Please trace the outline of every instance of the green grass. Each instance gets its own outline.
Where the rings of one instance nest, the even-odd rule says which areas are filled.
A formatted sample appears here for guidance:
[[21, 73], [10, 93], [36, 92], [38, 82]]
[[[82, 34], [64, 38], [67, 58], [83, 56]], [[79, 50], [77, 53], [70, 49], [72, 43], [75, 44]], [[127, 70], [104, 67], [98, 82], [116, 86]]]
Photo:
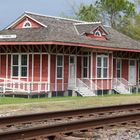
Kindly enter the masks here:
[[122, 97], [140, 97], [140, 94], [124, 95], [115, 94], [111, 94], [111, 95], [98, 96], [94, 97], [79, 97], [81, 96], [75, 97], [61, 97], [45, 98], [28, 98], [30, 99], [26, 98], [18, 98], [14, 97], [16, 98], [8, 97], [0, 97], [0, 105], [12, 104], [16, 104], [29, 103], [35, 103], [44, 102], [48, 102], [63, 101], [85, 101], [91, 99], [89, 100], [93, 100], [108, 99], [114, 97], [120, 97], [120, 101]]
[[0, 114], [3, 113], [5, 114], [10, 113], [10, 115], [30, 113], [42, 112], [53, 111], [61, 110], [72, 109], [84, 108], [101, 106], [114, 105], [123, 104], [136, 103], [140, 103], [140, 94], [134, 94], [130, 95], [110, 95], [91, 97], [70, 97], [44, 98], [29, 98], [31, 99], [23, 98], [16, 98], [4, 97], [0, 97]]

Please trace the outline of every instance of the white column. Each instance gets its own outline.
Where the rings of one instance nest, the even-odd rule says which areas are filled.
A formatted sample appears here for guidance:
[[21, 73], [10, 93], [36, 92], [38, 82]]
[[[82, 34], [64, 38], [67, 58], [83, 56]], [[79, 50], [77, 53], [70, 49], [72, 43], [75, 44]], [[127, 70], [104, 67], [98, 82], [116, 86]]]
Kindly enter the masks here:
[[33, 87], [34, 77], [34, 54], [32, 52], [32, 89], [33, 91]]
[[91, 63], [90, 61], [91, 65], [89, 66], [91, 66], [90, 71], [90, 78], [92, 81], [93, 77], [93, 52], [91, 52]]
[[6, 80], [8, 77], [8, 54], [6, 54]]
[[48, 91], [50, 91], [50, 85], [51, 87], [50, 83], [51, 85], [50, 80], [50, 64], [51, 58], [50, 60], [51, 57], [49, 53], [48, 56]]

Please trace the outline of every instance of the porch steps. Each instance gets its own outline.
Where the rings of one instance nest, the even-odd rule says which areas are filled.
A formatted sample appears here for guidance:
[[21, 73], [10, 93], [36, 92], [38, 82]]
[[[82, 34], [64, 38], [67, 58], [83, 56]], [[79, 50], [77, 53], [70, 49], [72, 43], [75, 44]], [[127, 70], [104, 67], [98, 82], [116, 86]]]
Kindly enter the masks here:
[[121, 78], [117, 79], [119, 78], [114, 78], [113, 81], [112, 87], [117, 93], [122, 94], [131, 94], [130, 86], [128, 85], [128, 81], [126, 81], [126, 80], [122, 78], [120, 79]]
[[[81, 96], [85, 97], [86, 96], [96, 96], [95, 91], [95, 90], [90, 88], [86, 83], [83, 82], [85, 81], [83, 81], [78, 78], [78, 79], [75, 80], [77, 81], [73, 80], [70, 82], [72, 83], [69, 83], [68, 89], [71, 90], [78, 92]], [[72, 82], [73, 81], [73, 84]]]
[[76, 88], [78, 89], [74, 91], [78, 92], [81, 96], [85, 97], [86, 96], [96, 96], [94, 92], [91, 90], [87, 88], [83, 87], [80, 88]]

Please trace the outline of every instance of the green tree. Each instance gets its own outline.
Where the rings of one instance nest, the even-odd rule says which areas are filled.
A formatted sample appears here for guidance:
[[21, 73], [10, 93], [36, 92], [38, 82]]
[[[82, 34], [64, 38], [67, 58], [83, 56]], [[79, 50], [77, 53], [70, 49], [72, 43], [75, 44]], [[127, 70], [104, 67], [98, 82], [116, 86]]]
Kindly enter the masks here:
[[127, 17], [133, 17], [131, 16], [135, 15], [135, 4], [127, 0], [96, 0], [96, 4], [95, 2], [97, 8], [101, 11], [100, 12], [104, 14], [104, 18], [105, 16], [106, 18], [110, 24], [113, 28], [117, 28], [115, 27], [118, 26], [118, 18]]
[[81, 4], [79, 8], [76, 13], [75, 13], [79, 20], [88, 21], [98, 21], [100, 18], [99, 14], [99, 10], [92, 4], [88, 5]]

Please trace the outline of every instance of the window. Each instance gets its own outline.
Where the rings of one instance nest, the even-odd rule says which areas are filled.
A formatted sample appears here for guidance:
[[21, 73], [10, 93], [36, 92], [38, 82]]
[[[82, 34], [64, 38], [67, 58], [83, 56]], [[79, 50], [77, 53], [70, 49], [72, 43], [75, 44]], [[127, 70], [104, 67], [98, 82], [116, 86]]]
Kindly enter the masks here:
[[58, 78], [62, 79], [63, 77], [63, 56], [59, 55], [57, 57], [57, 78], [60, 79]]
[[12, 58], [12, 76], [15, 77], [19, 76], [23, 77], [27, 77], [27, 55], [13, 55]]
[[101, 36], [101, 32], [98, 30], [93, 34], [96, 36], [100, 37]]
[[135, 60], [130, 60], [129, 62], [130, 66], [135, 66]]
[[21, 55], [21, 75], [22, 77], [26, 77], [27, 75], [27, 55]]
[[31, 22], [27, 20], [26, 20], [23, 25], [23, 28], [31, 28], [32, 26]]
[[83, 58], [83, 65], [82, 63], [83, 69], [82, 74], [83, 78], [88, 78], [88, 58], [89, 57], [85, 56]]
[[13, 68], [12, 72], [12, 76], [18, 76], [19, 74], [19, 60], [18, 62], [19, 58], [19, 55], [13, 55], [13, 60], [12, 64], [13, 64], [12, 68]]
[[96, 68], [97, 74], [97, 78], [107, 78], [108, 76], [108, 57], [106, 56], [97, 56], [97, 63]]
[[121, 78], [121, 66], [122, 62], [121, 59], [116, 59], [116, 76], [117, 78]]

